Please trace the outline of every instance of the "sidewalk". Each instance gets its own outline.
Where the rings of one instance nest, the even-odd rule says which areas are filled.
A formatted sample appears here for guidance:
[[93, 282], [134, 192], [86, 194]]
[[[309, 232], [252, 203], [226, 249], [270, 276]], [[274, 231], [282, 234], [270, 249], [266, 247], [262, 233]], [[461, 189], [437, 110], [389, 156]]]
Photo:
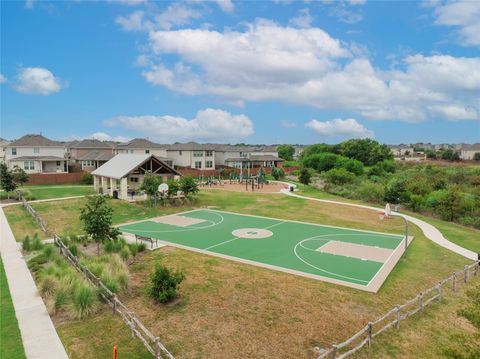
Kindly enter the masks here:
[[[38, 203], [47, 202], [58, 201], [74, 199], [83, 198], [88, 196], [86, 195], [81, 195], [77, 196], [62, 197], [56, 198], [51, 198], [39, 200], [28, 201], [28, 203], [32, 204], [33, 203]], [[16, 205], [20, 205], [23, 203], [20, 201], [18, 202], [17, 202], [2, 204], [0, 207], [7, 207]]]
[[[398, 214], [392, 211], [392, 215], [401, 216], [410, 222], [418, 226], [426, 237], [437, 244], [447, 249], [472, 260], [478, 260], [478, 254], [460, 246], [447, 240], [437, 228], [430, 224], [417, 218], [404, 214]], [[327, 200], [310, 197], [299, 195], [285, 189], [281, 191], [282, 193], [293, 197], [310, 200], [327, 203], [339, 204], [349, 206], [363, 208], [377, 211], [381, 211], [384, 209], [376, 207], [331, 200]]]
[[26, 356], [30, 359], [68, 359], [66, 352], [60, 340], [42, 299], [39, 294], [37, 288], [29, 270], [22, 256], [6, 218], [2, 208], [0, 208], [0, 253], [2, 258], [13, 303], [21, 334]]

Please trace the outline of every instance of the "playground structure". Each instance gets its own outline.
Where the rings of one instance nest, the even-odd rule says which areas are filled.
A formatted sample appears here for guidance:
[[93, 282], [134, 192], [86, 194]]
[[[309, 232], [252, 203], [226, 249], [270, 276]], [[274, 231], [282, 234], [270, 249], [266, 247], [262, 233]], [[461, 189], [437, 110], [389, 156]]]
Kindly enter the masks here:
[[222, 187], [226, 184], [232, 185], [237, 184], [245, 185], [245, 191], [249, 191], [249, 188], [253, 192], [257, 190], [263, 189], [264, 185], [270, 184], [266, 178], [266, 175], [262, 168], [258, 172], [254, 174], [250, 173], [250, 168], [246, 174], [233, 172], [225, 173], [225, 171], [221, 171], [218, 176], [206, 176], [202, 175], [197, 177], [196, 180], [199, 187], [208, 187], [210, 188], [219, 186]]

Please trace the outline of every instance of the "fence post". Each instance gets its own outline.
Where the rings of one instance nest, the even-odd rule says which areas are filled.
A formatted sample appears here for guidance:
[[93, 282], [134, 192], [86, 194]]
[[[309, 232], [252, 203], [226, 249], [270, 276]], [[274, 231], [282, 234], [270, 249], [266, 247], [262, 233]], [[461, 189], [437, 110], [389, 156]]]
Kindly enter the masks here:
[[456, 289], [456, 272], [453, 273], [452, 288], [455, 293]]
[[419, 301], [420, 311], [423, 312], [424, 308], [424, 304], [423, 300], [424, 292], [422, 292], [424, 291], [420, 292]]
[[475, 267], [474, 273], [475, 277], [477, 275], [480, 268], [480, 253], [478, 253], [477, 264]]
[[131, 319], [130, 321], [130, 325], [132, 333], [132, 337], [135, 337], [135, 332], [134, 334], [135, 326], [134, 314], [132, 311], [130, 314]]
[[332, 345], [332, 349], [333, 349], [332, 351], [331, 358], [336, 358], [337, 351], [337, 347], [336, 345]]
[[159, 342], [159, 337], [155, 337], [155, 340], [154, 340], [156, 348], [155, 349], [156, 354], [156, 358], [161, 359], [162, 359], [162, 355]]
[[468, 267], [466, 264], [464, 267], [464, 283], [467, 283], [468, 281]]
[[437, 285], [438, 299], [438, 301], [441, 301], [441, 283], [440, 281]]
[[115, 294], [113, 297], [113, 307], [112, 305], [113, 310], [113, 314], [117, 314], [116, 313], [117, 299]]
[[372, 326], [373, 326], [371, 322], [369, 322], [368, 325], [368, 347], [370, 350], [372, 343]]
[[397, 321], [395, 326], [397, 330], [398, 329], [400, 328], [401, 313], [400, 315], [401, 307], [402, 306], [398, 305], [396, 307], [396, 319]]

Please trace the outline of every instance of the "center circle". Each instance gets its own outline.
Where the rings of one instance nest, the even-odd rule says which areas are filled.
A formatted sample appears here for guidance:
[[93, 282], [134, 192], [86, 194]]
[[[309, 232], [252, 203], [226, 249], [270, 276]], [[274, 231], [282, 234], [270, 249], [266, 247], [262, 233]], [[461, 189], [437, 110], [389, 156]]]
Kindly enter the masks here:
[[269, 237], [273, 235], [273, 232], [270, 231], [265, 229], [251, 228], [241, 228], [243, 229], [239, 229], [232, 231], [232, 235], [239, 238], [245, 238], [256, 239], [265, 238]]

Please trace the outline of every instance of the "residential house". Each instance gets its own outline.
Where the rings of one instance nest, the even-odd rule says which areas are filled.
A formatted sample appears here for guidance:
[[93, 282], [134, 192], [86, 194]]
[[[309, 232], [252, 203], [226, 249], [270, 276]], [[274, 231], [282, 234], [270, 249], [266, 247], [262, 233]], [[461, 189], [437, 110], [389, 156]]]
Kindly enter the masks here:
[[152, 142], [147, 139], [136, 138], [126, 143], [119, 143], [116, 147], [116, 154], [153, 154], [169, 165], [170, 167], [174, 167], [174, 160], [167, 157], [167, 146], [159, 144]]
[[9, 144], [11, 142], [2, 138], [0, 138], [0, 163], [5, 163], [5, 159], [6, 155], [7, 147]]
[[17, 166], [23, 169], [28, 173], [63, 173], [68, 172], [68, 161], [65, 157], [65, 145], [61, 142], [51, 140], [41, 135], [32, 134], [28, 134], [12, 142], [6, 146], [5, 160], [9, 168], [13, 168]]
[[109, 141], [102, 141], [95, 139], [86, 139], [81, 141], [76, 141], [72, 144], [68, 144], [68, 153], [71, 159], [71, 163], [75, 168], [77, 170], [81, 170], [90, 172], [99, 167], [115, 156], [116, 143]]
[[169, 145], [166, 145], [166, 149], [167, 153], [166, 157], [170, 160], [177, 166], [198, 169], [215, 169], [215, 163], [216, 165], [214, 145], [208, 144], [201, 144], [194, 142], [189, 142], [187, 143], [181, 143]]
[[460, 158], [463, 160], [473, 160], [475, 153], [480, 153], [480, 143], [475, 143], [477, 144], [468, 145], [464, 145], [460, 151]]
[[414, 149], [412, 146], [403, 144], [399, 144], [401, 145], [390, 145], [388, 146], [395, 158], [396, 157], [402, 157], [411, 155], [414, 153]]
[[97, 193], [108, 194], [114, 198], [118, 198], [126, 200], [141, 200], [146, 199], [144, 195], [140, 193], [140, 188], [144, 180], [146, 172], [162, 177], [164, 181], [170, 178], [178, 178], [181, 174], [159, 158], [152, 154], [117, 154], [116, 156], [92, 172], [94, 179], [94, 188]]

